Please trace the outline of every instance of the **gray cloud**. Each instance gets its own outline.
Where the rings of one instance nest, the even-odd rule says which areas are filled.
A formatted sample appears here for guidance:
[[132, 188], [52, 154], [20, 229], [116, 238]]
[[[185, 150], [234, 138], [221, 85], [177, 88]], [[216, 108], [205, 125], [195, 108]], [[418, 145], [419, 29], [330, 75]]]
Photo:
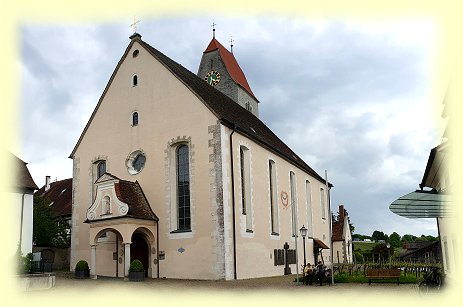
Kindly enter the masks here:
[[[216, 18], [217, 27], [216, 36], [224, 46], [229, 46], [230, 35], [234, 40], [234, 53], [248, 79], [251, 87], [260, 101], [261, 119], [302, 158], [323, 176], [325, 168], [335, 186], [332, 192], [333, 211], [340, 202], [344, 203], [358, 232], [369, 234], [375, 229], [388, 233], [395, 231], [402, 233], [410, 226], [410, 233], [418, 234], [425, 227], [427, 234], [435, 230], [429, 221], [410, 221], [392, 214], [387, 206], [398, 197], [416, 188], [421, 179], [430, 149], [435, 146], [437, 135], [420, 114], [413, 114], [416, 124], [403, 120], [415, 107], [431, 108], [427, 95], [429, 81], [423, 72], [430, 55], [425, 43], [416, 42], [405, 44], [396, 26], [387, 31], [371, 32], [368, 24], [362, 25], [326, 20], [319, 23], [308, 20], [277, 17], [241, 18]], [[21, 85], [23, 158], [28, 162], [34, 176], [40, 183], [45, 175], [61, 178], [72, 176], [72, 165], [67, 157], [76, 143], [110, 76], [129, 42], [130, 30], [128, 20], [115, 23], [64, 25], [48, 25], [26, 24], [21, 28], [21, 51], [22, 81]], [[144, 40], [196, 74], [202, 53], [212, 37], [212, 16], [186, 16], [170, 16], [154, 19], [144, 18], [138, 28]], [[411, 34], [415, 33], [413, 29], [405, 29]]]

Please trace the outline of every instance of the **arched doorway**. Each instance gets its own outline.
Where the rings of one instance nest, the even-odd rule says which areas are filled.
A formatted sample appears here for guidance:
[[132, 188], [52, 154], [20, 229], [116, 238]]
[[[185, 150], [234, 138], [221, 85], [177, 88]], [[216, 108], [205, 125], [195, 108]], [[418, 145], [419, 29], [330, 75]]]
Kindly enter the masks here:
[[138, 259], [143, 265], [145, 272], [145, 277], [148, 277], [149, 263], [149, 247], [144, 235], [144, 234], [135, 232], [132, 236], [130, 248], [130, 260], [131, 262], [136, 259]]

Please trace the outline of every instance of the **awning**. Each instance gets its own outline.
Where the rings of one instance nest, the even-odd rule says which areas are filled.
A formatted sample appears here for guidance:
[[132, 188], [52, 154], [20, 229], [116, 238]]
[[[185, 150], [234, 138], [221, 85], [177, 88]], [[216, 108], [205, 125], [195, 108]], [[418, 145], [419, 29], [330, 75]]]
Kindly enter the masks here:
[[427, 191], [417, 190], [399, 198], [392, 203], [389, 208], [392, 212], [398, 215], [409, 218], [425, 218], [448, 217], [451, 212], [451, 195], [440, 193], [433, 191]]
[[322, 241], [316, 238], [313, 238], [314, 243], [318, 245], [321, 249], [329, 249], [329, 247], [325, 245]]

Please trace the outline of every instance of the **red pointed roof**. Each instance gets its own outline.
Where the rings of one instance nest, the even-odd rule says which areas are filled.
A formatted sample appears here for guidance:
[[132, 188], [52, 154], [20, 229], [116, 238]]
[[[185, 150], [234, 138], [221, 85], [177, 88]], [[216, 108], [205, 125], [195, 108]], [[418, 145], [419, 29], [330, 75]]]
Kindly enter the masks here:
[[219, 53], [225, 65], [233, 80], [247, 91], [251, 96], [257, 100], [252, 91], [243, 72], [240, 67], [233, 54], [230, 52], [214, 38], [213, 38], [204, 52], [207, 53], [213, 51], [218, 50]]

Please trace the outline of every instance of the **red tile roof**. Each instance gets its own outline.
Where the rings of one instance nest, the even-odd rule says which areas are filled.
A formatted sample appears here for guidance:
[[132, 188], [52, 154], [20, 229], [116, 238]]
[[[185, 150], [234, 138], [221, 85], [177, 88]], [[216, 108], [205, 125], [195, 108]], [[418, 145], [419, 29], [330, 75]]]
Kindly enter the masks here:
[[205, 53], [211, 52], [217, 49], [226, 67], [232, 78], [235, 82], [246, 90], [251, 96], [257, 100], [252, 91], [243, 72], [235, 58], [233, 54], [230, 52], [214, 38], [213, 38], [204, 52]]
[[56, 216], [67, 217], [71, 216], [72, 212], [72, 178], [68, 178], [70, 179], [66, 179], [50, 183], [50, 187], [49, 190], [45, 191], [45, 186], [39, 189], [34, 195], [42, 197], [47, 200], [51, 203], [50, 207], [51, 207]]
[[333, 222], [332, 227], [332, 241], [343, 241], [343, 230], [344, 222], [343, 220], [341, 221]]

